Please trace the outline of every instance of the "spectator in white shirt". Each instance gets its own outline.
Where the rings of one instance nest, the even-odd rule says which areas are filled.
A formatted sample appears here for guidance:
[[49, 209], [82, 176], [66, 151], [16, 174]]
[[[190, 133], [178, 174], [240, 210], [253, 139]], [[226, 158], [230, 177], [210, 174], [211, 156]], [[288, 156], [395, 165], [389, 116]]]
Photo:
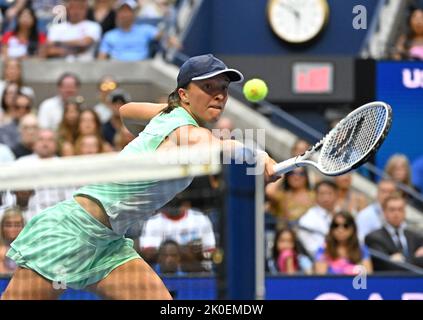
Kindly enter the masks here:
[[100, 40], [102, 31], [100, 25], [96, 22], [90, 21], [86, 19], [88, 11], [88, 0], [68, 0], [66, 3], [67, 21], [54, 24], [50, 27], [47, 37], [47, 57], [64, 58], [69, 61], [90, 61], [94, 59], [97, 44]]
[[181, 246], [183, 270], [188, 272], [201, 271], [210, 271], [210, 265], [208, 260], [215, 248], [216, 244], [215, 237], [210, 219], [202, 212], [191, 209], [189, 202], [177, 197], [168, 204], [157, 214], [148, 219], [143, 228], [142, 234], [139, 240], [141, 255], [151, 264], [156, 263], [158, 250], [162, 242], [169, 239], [176, 241]]
[[60, 123], [63, 117], [64, 107], [65, 102], [70, 98], [77, 96], [81, 85], [81, 83], [77, 75], [70, 73], [66, 72], [60, 76], [57, 82], [58, 92], [56, 96], [49, 98], [45, 100], [40, 104], [38, 116], [39, 122], [39, 127], [53, 130], [57, 130]]
[[312, 207], [300, 218], [298, 236], [301, 242], [310, 255], [311, 256], [315, 256], [317, 249], [323, 245], [325, 240], [325, 237], [327, 233], [335, 211], [338, 190], [336, 185], [331, 181], [324, 180], [317, 183], [315, 187], [316, 197], [316, 205]]
[[397, 188], [395, 182], [392, 180], [383, 179], [378, 184], [377, 197], [375, 201], [358, 213], [356, 220], [358, 231], [359, 240], [363, 243], [366, 236], [370, 233], [383, 227], [384, 217], [382, 208], [382, 204], [388, 197], [396, 192]]

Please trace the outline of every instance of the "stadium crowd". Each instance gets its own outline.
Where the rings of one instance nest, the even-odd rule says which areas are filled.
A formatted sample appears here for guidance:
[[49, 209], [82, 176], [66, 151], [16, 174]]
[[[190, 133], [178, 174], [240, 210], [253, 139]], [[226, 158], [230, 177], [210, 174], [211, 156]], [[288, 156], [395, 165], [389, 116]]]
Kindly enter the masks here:
[[[169, 48], [180, 48], [181, 44], [175, 38], [177, 0], [123, 1], [101, 0], [43, 0], [17, 0], [13, 2], [1, 1], [2, 21], [1, 56], [3, 60], [3, 72], [0, 84], [0, 162], [25, 161], [29, 165], [40, 159], [121, 151], [134, 137], [120, 122], [119, 107], [130, 101], [131, 97], [111, 75], [99, 79], [96, 105], [88, 106], [80, 93], [82, 84], [77, 74], [63, 73], [57, 80], [57, 90], [55, 95], [45, 100], [38, 106], [34, 105], [36, 92], [26, 84], [22, 72], [21, 60], [29, 57], [63, 59], [67, 61], [83, 61], [111, 59], [121, 61], [140, 61]], [[352, 174], [347, 174], [329, 180], [306, 168], [299, 168], [287, 174], [284, 180], [266, 186], [266, 213], [268, 238], [266, 260], [267, 271], [274, 274], [357, 274], [364, 268], [368, 272], [390, 270], [400, 270], [397, 265], [370, 259], [369, 248], [383, 253], [394, 262], [407, 262], [423, 268], [423, 236], [409, 229], [406, 224], [406, 203], [416, 205], [396, 184], [401, 183], [420, 193], [423, 179], [421, 159], [411, 166], [405, 155], [395, 154], [388, 160], [385, 170], [390, 178], [379, 180], [377, 186], [377, 198], [373, 200], [352, 188]], [[160, 273], [181, 275], [194, 272], [213, 272], [214, 253], [219, 245], [219, 213], [214, 205], [220, 185], [217, 177], [205, 177], [195, 181], [185, 195], [177, 198], [129, 234], [142, 256]], [[73, 188], [44, 188], [32, 190], [4, 192], [0, 194], [0, 274], [12, 273], [15, 267], [5, 256], [8, 247], [31, 218], [42, 210], [72, 196]], [[412, 39], [398, 45], [399, 51], [409, 50], [413, 57], [421, 57], [423, 21], [422, 10], [411, 13]], [[308, 141], [298, 140], [292, 148], [292, 155], [302, 154], [309, 146]], [[217, 128], [232, 128], [231, 120], [224, 118], [217, 124]], [[154, 24], [144, 23], [145, 19], [158, 19]], [[202, 194], [190, 199], [193, 193], [206, 190]]]

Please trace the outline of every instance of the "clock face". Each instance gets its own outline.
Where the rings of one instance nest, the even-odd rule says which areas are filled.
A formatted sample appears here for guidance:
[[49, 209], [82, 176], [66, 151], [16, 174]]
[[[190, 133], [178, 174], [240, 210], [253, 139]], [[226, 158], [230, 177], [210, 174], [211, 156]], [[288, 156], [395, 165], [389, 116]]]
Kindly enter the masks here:
[[328, 18], [329, 8], [326, 0], [270, 0], [268, 7], [268, 19], [273, 30], [279, 37], [288, 42], [297, 43], [307, 42], [317, 36], [324, 26]]

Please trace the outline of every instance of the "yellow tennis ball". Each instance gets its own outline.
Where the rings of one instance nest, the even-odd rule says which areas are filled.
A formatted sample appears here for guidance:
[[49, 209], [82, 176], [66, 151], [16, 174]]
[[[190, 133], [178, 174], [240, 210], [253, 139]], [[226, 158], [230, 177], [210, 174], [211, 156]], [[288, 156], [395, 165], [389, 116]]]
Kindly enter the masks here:
[[268, 93], [268, 89], [267, 85], [263, 80], [256, 78], [255, 78], [246, 82], [243, 87], [243, 93], [246, 99], [251, 102], [257, 102], [262, 100], [265, 99]]

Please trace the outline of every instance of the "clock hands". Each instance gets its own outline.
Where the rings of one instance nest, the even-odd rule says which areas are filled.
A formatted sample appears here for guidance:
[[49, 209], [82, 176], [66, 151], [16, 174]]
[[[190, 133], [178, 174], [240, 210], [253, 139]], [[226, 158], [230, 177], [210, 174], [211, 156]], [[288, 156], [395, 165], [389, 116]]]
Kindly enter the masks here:
[[280, 6], [284, 7], [294, 15], [297, 21], [299, 20], [300, 16], [300, 11], [296, 9], [290, 5], [286, 3], [282, 2], [281, 4], [280, 2]]
[[312, 39], [323, 30], [325, 24], [328, 20], [329, 7], [327, 3], [328, 0], [269, 0], [268, 5], [268, 17], [271, 27], [278, 37], [290, 43], [304, 43]]

